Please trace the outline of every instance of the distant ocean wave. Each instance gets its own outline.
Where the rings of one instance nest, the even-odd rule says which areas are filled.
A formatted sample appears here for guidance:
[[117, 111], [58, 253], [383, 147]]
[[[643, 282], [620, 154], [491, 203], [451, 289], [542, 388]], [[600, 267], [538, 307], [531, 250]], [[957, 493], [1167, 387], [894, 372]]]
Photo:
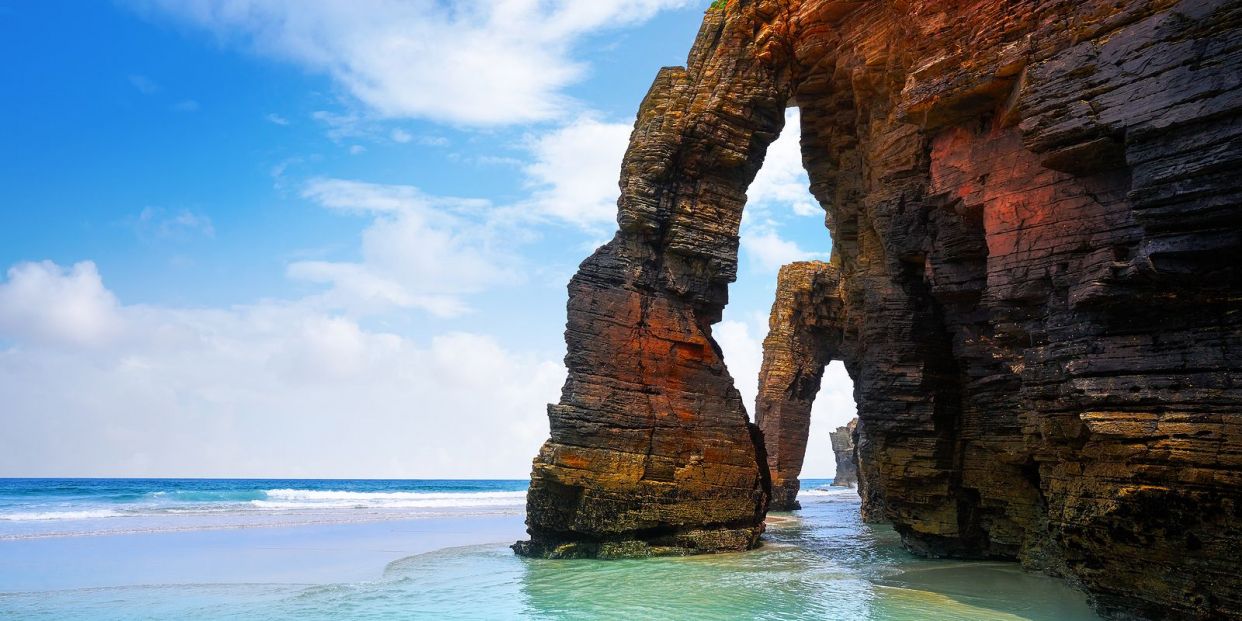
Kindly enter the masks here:
[[10, 507], [0, 511], [0, 521], [22, 521], [95, 519], [139, 515], [211, 513], [254, 510], [343, 509], [438, 509], [522, 506], [525, 501], [526, 491], [476, 492], [358, 492], [343, 490], [317, 490], [289, 488], [227, 493], [185, 493], [153, 492], [141, 501], [125, 503], [114, 508], [49, 508], [37, 510], [29, 506]]
[[59, 511], [23, 511], [8, 513], [0, 513], [0, 521], [11, 521], [15, 522], [38, 521], [74, 520], [108, 518], [125, 515], [116, 511], [105, 509], [97, 509], [93, 510]]
[[[155, 480], [137, 481], [119, 480], [40, 483], [36, 481], [0, 480], [0, 522], [10, 523], [91, 521], [130, 517], [177, 519], [183, 516], [231, 515], [242, 519], [247, 514], [299, 514], [337, 512], [392, 517], [520, 511], [526, 500], [525, 481], [342, 481]], [[829, 486], [827, 480], [805, 481], [799, 496], [804, 502], [828, 502], [856, 499], [855, 488]], [[291, 485], [263, 487], [263, 483], [286, 483]], [[0, 526], [0, 539], [6, 534]]]
[[273, 489], [266, 491], [266, 500], [251, 500], [251, 505], [260, 508], [280, 509], [303, 508], [413, 508], [494, 507], [524, 504], [526, 491], [470, 492], [361, 492], [337, 490]]
[[361, 480], [302, 480], [84, 479], [68, 480], [0, 479], [0, 540], [107, 533], [171, 531], [416, 518], [520, 513], [525, 505], [526, 481]]
[[263, 499], [265, 495], [264, 490], [235, 490], [213, 491], [185, 490], [170, 490], [166, 491], [153, 491], [144, 495], [143, 500], [155, 502], [244, 502]]
[[858, 499], [858, 490], [853, 487], [836, 487], [824, 485], [807, 489], [803, 489], [799, 491], [798, 497], [799, 501], [816, 502], [855, 501]]

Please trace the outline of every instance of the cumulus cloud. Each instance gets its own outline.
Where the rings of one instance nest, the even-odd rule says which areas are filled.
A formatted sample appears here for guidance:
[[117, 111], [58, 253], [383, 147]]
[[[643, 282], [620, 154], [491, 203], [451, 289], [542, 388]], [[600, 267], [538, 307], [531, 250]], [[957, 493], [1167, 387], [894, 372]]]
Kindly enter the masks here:
[[799, 112], [795, 107], [786, 110], [786, 125], [780, 136], [770, 146], [761, 169], [747, 191], [748, 200], [742, 223], [741, 240], [741, 252], [756, 271], [774, 274], [782, 265], [795, 261], [827, 257], [827, 252], [809, 251], [782, 235], [782, 230], [789, 225], [801, 227], [822, 225], [808, 223], [800, 218], [790, 221], [788, 216], [808, 216], [822, 213], [809, 191], [809, 179], [801, 161]]
[[533, 160], [523, 168], [532, 191], [531, 202], [538, 213], [581, 226], [594, 227], [615, 222], [621, 164], [631, 131], [630, 124], [607, 123], [588, 117], [582, 117], [560, 128], [530, 139], [528, 144]]
[[762, 167], [747, 192], [749, 205], [761, 208], [785, 208], [798, 215], [814, 215], [822, 213], [809, 192], [809, 178], [802, 163], [800, 141], [800, 116], [797, 108], [788, 108], [785, 114], [785, 127], [780, 136], [770, 145]]
[[343, 212], [367, 215], [373, 219], [361, 237], [361, 260], [349, 262], [301, 261], [289, 265], [288, 272], [292, 278], [329, 285], [330, 289], [316, 299], [329, 307], [364, 314], [395, 308], [419, 308], [438, 316], [454, 316], [469, 310], [462, 296], [502, 283], [513, 283], [521, 277], [510, 267], [515, 261], [504, 248], [498, 248], [487, 222], [489, 202], [481, 200], [432, 197], [411, 186], [374, 184], [338, 179], [314, 179], [304, 187], [303, 196], [324, 207]]
[[759, 323], [730, 319], [726, 319], [713, 327], [713, 336], [725, 354], [724, 358], [728, 368], [753, 420], [755, 399], [757, 394], [757, 380], [762, 360], [762, 340], [764, 332], [754, 328]]
[[67, 269], [48, 261], [22, 263], [8, 269], [6, 282], [0, 283], [0, 333], [23, 336], [24, 341], [37, 345], [72, 346], [88, 347], [104, 345], [121, 332], [117, 300], [103, 285], [95, 264], [89, 261], [80, 262]]
[[19, 415], [0, 417], [0, 475], [194, 476], [513, 477], [524, 475], [547, 430], [545, 404], [556, 399], [565, 369], [554, 359], [510, 351], [488, 335], [449, 332], [424, 341], [367, 329], [353, 320], [302, 302], [267, 303], [223, 309], [189, 309], [119, 304], [90, 262], [67, 268], [48, 262], [17, 265], [0, 286], [0, 337], [13, 344], [0, 352], [0, 394], [5, 395], [5, 410]]
[[641, 23], [661, 10], [688, 4], [688, 0], [618, 0], [606, 2], [584, 2], [580, 0], [470, 0], [450, 4], [434, 0], [380, 1], [361, 4], [319, 0], [132, 0], [138, 9], [206, 30], [227, 44], [236, 45], [329, 75], [341, 88], [382, 117], [415, 117], [468, 125], [489, 125], [544, 120], [562, 115], [574, 106], [563, 90], [584, 77], [588, 67], [572, 55], [574, 46], [586, 36], [603, 30]]
[[743, 233], [741, 242], [742, 250], [757, 268], [766, 272], [776, 272], [782, 266], [791, 262], [819, 258], [823, 258], [825, 254], [805, 250], [794, 242], [782, 238], [779, 234], [772, 230], [754, 230]]

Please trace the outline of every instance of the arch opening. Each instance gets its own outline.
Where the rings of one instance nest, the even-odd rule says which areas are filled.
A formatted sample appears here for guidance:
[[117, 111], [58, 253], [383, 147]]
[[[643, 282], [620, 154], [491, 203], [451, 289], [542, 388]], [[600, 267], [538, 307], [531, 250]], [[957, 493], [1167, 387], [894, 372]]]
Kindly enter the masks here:
[[[851, 429], [844, 428], [856, 417], [852, 382], [842, 363], [838, 269], [828, 262], [832, 254], [832, 238], [823, 206], [811, 190], [799, 107], [786, 108], [784, 126], [776, 140], [769, 146], [761, 168], [747, 190], [747, 200], [740, 227], [739, 266], [736, 281], [729, 286], [730, 301], [713, 333], [755, 423], [762, 431], [772, 488], [770, 510], [796, 509], [799, 479], [837, 479], [838, 452], [847, 471], [857, 462], [852, 456]], [[855, 485], [857, 475], [847, 472], [843, 484]]]

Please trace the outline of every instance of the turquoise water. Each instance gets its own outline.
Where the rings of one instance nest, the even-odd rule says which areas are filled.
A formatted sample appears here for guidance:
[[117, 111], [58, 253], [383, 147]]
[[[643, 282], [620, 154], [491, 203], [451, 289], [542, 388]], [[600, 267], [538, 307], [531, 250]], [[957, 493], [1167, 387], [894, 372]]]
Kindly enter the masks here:
[[[857, 497], [851, 490], [823, 489], [826, 481], [807, 481], [800, 512], [776, 515], [760, 550], [739, 554], [617, 561], [523, 559], [513, 555], [502, 541], [400, 556], [380, 564], [373, 579], [289, 584], [256, 580], [230, 583], [227, 569], [189, 584], [150, 582], [119, 587], [13, 592], [3, 572], [20, 571], [20, 564], [0, 565], [0, 618], [18, 620], [249, 619], [690, 619], [967, 620], [1023, 619], [1049, 621], [1095, 619], [1081, 595], [1055, 580], [1023, 573], [1013, 564], [920, 560], [905, 554], [891, 528], [861, 524]], [[500, 522], [517, 529], [522, 511], [488, 503], [514, 497], [476, 495], [521, 493], [522, 482], [294, 482], [214, 483], [213, 490], [180, 488], [194, 493], [263, 494], [263, 498], [193, 499], [200, 512], [210, 503], [227, 503], [229, 512], [255, 516], [310, 511], [341, 514], [331, 527], [337, 533], [375, 533], [376, 525], [449, 524], [461, 532]], [[296, 533], [307, 546], [326, 541], [321, 526], [302, 526], [292, 517], [288, 524], [267, 530], [217, 531], [212, 546], [240, 531], [263, 541], [262, 533]], [[246, 503], [271, 501], [268, 490], [303, 490], [307, 502], [322, 502], [332, 507], [278, 509]], [[151, 514], [130, 506], [137, 502], [125, 488], [168, 483], [118, 484], [108, 490], [120, 511], [147, 517], [83, 518], [87, 520], [149, 520]], [[117, 540], [157, 542], [186, 535], [139, 531]], [[35, 539], [9, 541], [14, 551], [21, 545], [50, 545], [47, 534]], [[156, 515], [167, 523], [196, 518], [194, 513]], [[12, 526], [36, 520], [0, 521], [0, 537]], [[75, 491], [72, 510], [92, 504]], [[416, 512], [428, 510], [419, 500], [435, 501], [435, 517]], [[392, 517], [404, 510], [415, 511], [415, 517]], [[0, 514], [20, 508], [0, 504]], [[403, 510], [384, 503], [413, 505]]]

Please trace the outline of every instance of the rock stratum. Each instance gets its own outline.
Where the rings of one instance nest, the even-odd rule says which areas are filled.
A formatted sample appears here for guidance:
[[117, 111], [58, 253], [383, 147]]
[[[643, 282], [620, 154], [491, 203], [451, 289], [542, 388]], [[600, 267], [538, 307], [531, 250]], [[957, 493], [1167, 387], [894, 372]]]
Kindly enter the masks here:
[[610, 556], [738, 550], [757, 545], [769, 501], [787, 499], [806, 438], [799, 439], [822, 352], [804, 347], [788, 326], [785, 362], [765, 364], [765, 374], [793, 381], [762, 385], [758, 417], [767, 434], [751, 424], [712, 334], [734, 276], [744, 195], [791, 104], [800, 108], [803, 160], [834, 241], [826, 319], [854, 385], [859, 414], [856, 448], [864, 517], [892, 522], [910, 551], [933, 556], [1011, 559], [1080, 584], [1103, 613], [1120, 618], [1242, 618], [1242, 275], [1242, 4], [1235, 0], [1068, 1], [732, 0], [707, 13], [685, 68], [663, 68], [640, 108], [621, 175], [617, 234], [584, 263], [569, 285], [567, 378], [560, 404], [549, 406], [551, 436], [535, 460], [528, 500], [529, 541], [516, 544], [520, 553], [547, 556]]

